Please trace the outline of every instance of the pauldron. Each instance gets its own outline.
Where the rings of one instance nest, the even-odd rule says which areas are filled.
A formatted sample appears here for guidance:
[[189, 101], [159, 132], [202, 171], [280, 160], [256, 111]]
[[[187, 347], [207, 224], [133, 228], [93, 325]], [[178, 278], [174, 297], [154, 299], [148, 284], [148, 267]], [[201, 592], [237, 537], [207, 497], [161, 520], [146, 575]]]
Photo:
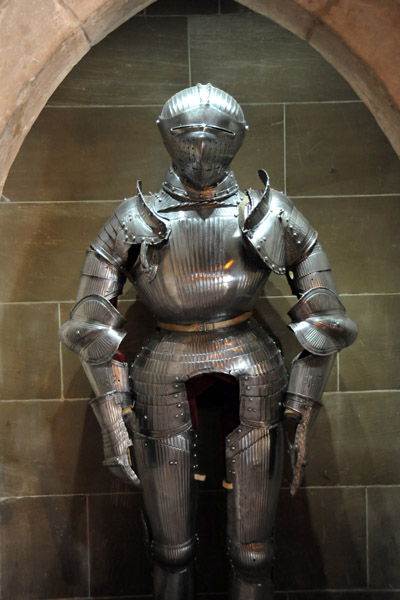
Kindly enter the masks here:
[[149, 245], [156, 245], [166, 240], [170, 233], [168, 220], [164, 219], [150, 207], [148, 200], [149, 196], [145, 197], [142, 192], [142, 183], [137, 181], [137, 196], [125, 200], [117, 209], [101, 230], [91, 245], [93, 250], [108, 263], [117, 269], [121, 269], [128, 261], [128, 257], [131, 246], [145, 243]]
[[243, 233], [263, 262], [273, 271], [278, 274], [285, 274], [286, 270], [309, 254], [316, 242], [318, 234], [284, 194], [270, 188], [268, 176], [265, 171], [260, 170], [259, 175], [265, 186], [264, 191], [248, 189], [246, 193], [246, 197], [240, 206], [239, 222]]

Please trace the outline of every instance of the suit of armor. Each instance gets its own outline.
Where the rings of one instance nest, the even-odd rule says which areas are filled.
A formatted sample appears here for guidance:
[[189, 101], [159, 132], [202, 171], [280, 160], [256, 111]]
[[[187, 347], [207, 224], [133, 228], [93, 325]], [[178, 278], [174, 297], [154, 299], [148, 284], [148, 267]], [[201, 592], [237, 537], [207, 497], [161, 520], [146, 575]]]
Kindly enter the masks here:
[[[309, 429], [319, 410], [323, 390], [337, 352], [355, 339], [357, 332], [338, 297], [324, 249], [318, 244], [316, 232], [286, 196], [270, 188], [266, 172], [259, 171], [264, 189], [241, 192], [229, 166], [242, 142], [247, 127], [242, 110], [232, 97], [212, 85], [198, 85], [174, 95], [164, 106], [157, 124], [173, 163], [158, 194], [143, 195], [139, 181], [137, 195], [124, 201], [97, 235], [86, 256], [78, 292], [77, 303], [60, 333], [62, 341], [79, 355], [96, 397], [90, 402], [103, 431], [105, 464], [124, 481], [142, 489], [154, 562], [154, 596], [160, 600], [187, 600], [194, 597], [193, 564], [196, 546], [195, 525], [198, 470], [197, 445], [193, 403], [188, 402], [188, 382], [205, 375], [232, 377], [239, 385], [239, 423], [226, 437], [226, 481], [228, 509], [227, 546], [232, 568], [230, 599], [235, 600], [258, 600], [271, 598], [272, 531], [282, 471], [283, 448], [281, 422], [285, 413], [299, 422], [291, 449], [294, 475], [290, 493], [296, 493], [306, 462]], [[292, 329], [305, 350], [293, 360], [289, 380], [278, 347], [251, 315], [255, 302], [271, 271], [286, 276], [298, 301], [290, 312]], [[126, 332], [115, 302], [127, 277], [134, 284], [141, 298], [158, 317], [158, 328], [129, 367], [116, 352]], [[132, 469], [129, 452], [132, 442], [137, 473]], [[133, 443], [126, 430], [126, 421], [133, 432]]]

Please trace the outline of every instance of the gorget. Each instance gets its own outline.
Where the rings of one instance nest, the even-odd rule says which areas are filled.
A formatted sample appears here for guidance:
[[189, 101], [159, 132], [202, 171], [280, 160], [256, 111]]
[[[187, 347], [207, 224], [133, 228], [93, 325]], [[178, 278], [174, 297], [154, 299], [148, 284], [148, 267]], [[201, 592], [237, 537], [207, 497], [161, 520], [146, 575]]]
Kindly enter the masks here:
[[232, 171], [229, 170], [223, 180], [216, 185], [212, 187], [202, 189], [196, 188], [190, 184], [187, 180], [182, 180], [175, 171], [173, 167], [169, 167], [163, 185], [163, 190], [173, 197], [179, 200], [184, 201], [194, 200], [200, 203], [205, 202], [220, 201], [229, 198], [238, 192], [239, 186]]

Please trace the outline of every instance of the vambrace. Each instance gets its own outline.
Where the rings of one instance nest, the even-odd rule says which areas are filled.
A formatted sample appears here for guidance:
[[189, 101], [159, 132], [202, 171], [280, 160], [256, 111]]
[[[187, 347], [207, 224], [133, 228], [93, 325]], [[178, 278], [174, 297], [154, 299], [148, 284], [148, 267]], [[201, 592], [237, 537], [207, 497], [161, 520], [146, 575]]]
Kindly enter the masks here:
[[[61, 341], [80, 356], [83, 367], [96, 396], [90, 404], [101, 427], [105, 459], [104, 464], [110, 468], [111, 472], [128, 485], [138, 488], [142, 485], [130, 464], [130, 449], [131, 443], [125, 424], [132, 412], [132, 400], [128, 372], [128, 365], [112, 359], [126, 333], [122, 328], [125, 320], [115, 307], [105, 298], [98, 294], [91, 294], [80, 299], [71, 312], [70, 319], [60, 329], [59, 336]], [[88, 282], [94, 282], [95, 278], [91, 277]], [[100, 285], [103, 285], [103, 279], [99, 278]]]
[[106, 363], [95, 365], [88, 364], [82, 361], [82, 367], [97, 398], [112, 392], [116, 392], [118, 396], [118, 402], [121, 407], [123, 419], [125, 423], [131, 419], [133, 405], [130, 381], [128, 363], [122, 362], [115, 360], [111, 360]]
[[103, 257], [96, 251], [89, 249], [86, 254], [86, 257], [82, 269], [77, 295], [77, 301], [89, 295], [96, 294], [110, 300], [120, 295], [126, 278], [122, 272], [120, 267], [118, 268]]
[[301, 483], [307, 461], [307, 452], [310, 429], [322, 405], [320, 401], [337, 353], [343, 348], [353, 343], [357, 336], [357, 326], [346, 314], [344, 306], [339, 299], [325, 250], [321, 245], [316, 244], [310, 253], [297, 262], [288, 273], [288, 280], [293, 292], [299, 299], [295, 306], [288, 313], [292, 320], [290, 327], [305, 350], [293, 359], [285, 402], [285, 416], [298, 420], [294, 442], [289, 444], [293, 475], [290, 492], [294, 496]]
[[285, 417], [298, 420], [294, 442], [289, 444], [289, 451], [292, 469], [292, 480], [290, 488], [291, 495], [295, 495], [301, 483], [304, 474], [304, 470], [308, 462], [307, 457], [310, 430], [322, 406], [320, 401], [328, 378], [336, 357], [336, 353], [326, 356], [316, 356], [304, 351], [295, 357], [292, 363], [289, 384], [285, 401]]

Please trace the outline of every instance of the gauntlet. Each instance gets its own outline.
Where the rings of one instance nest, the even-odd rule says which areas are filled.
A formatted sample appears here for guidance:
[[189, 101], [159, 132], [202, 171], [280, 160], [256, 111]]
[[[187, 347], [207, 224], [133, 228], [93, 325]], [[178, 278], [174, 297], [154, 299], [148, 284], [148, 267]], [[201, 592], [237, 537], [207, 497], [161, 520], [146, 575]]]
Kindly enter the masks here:
[[290, 488], [291, 496], [295, 495], [301, 483], [307, 463], [308, 445], [311, 427], [318, 415], [321, 405], [320, 400], [327, 380], [335, 359], [336, 354], [325, 356], [315, 356], [304, 351], [293, 360], [285, 404], [285, 417], [298, 420], [293, 443], [289, 442], [289, 450], [292, 468], [292, 480]]
[[127, 400], [121, 392], [112, 392], [101, 396], [97, 397], [90, 401], [90, 404], [101, 428], [103, 440], [104, 458], [103, 464], [108, 467], [113, 474], [125, 483], [139, 489], [141, 488], [140, 480], [132, 468], [129, 448], [133, 444], [128, 434], [123, 417], [123, 413], [126, 408]]

